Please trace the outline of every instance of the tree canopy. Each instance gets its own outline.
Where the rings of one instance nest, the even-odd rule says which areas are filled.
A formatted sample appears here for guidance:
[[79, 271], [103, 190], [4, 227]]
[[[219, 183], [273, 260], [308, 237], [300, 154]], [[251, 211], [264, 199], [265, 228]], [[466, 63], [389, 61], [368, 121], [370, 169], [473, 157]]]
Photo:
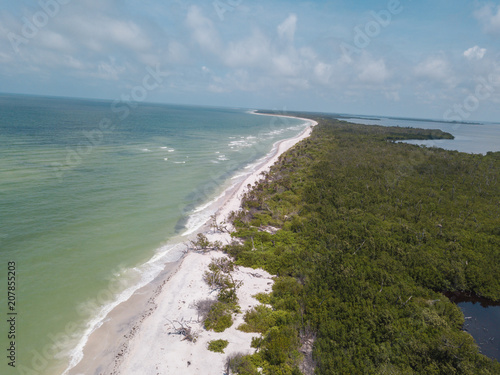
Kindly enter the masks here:
[[[305, 338], [312, 333], [314, 340], [312, 356], [317, 374], [500, 374], [500, 364], [481, 355], [472, 337], [461, 330], [465, 318], [460, 310], [441, 293], [445, 291], [465, 291], [494, 300], [500, 300], [500, 201], [498, 185], [500, 173], [500, 152], [477, 155], [394, 142], [409, 139], [451, 138], [449, 134], [436, 130], [356, 125], [322, 115], [314, 116], [302, 114], [319, 122], [312, 135], [281, 156], [266, 178], [255, 186], [244, 198], [243, 210], [235, 216], [236, 236], [243, 239], [244, 243], [227, 246], [225, 250], [241, 265], [263, 268], [278, 276], [271, 295], [265, 298], [271, 307], [257, 309], [248, 314], [246, 329], [254, 327], [262, 333], [262, 339], [254, 341], [257, 353], [249, 357], [240, 373], [253, 373], [256, 367], [262, 367], [265, 374], [301, 374], [301, 361], [306, 355]], [[264, 229], [269, 226], [281, 228], [273, 234]], [[249, 363], [253, 363], [254, 369], [248, 370]]]

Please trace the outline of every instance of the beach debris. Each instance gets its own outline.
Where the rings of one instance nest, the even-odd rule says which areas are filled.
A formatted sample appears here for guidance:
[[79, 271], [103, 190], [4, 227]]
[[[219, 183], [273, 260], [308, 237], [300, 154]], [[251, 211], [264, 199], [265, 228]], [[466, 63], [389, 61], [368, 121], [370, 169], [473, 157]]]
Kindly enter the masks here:
[[[167, 334], [171, 335], [174, 334], [185, 336], [184, 337], [181, 341], [187, 340], [194, 343], [196, 342], [198, 335], [197, 333], [193, 332], [192, 327], [191, 327], [186, 323], [181, 321], [181, 322], [177, 320], [172, 321], [168, 319], [166, 320], [168, 320], [171, 327], [172, 327], [172, 331]], [[177, 323], [177, 327], [175, 323]]]
[[198, 250], [204, 252], [206, 252], [214, 250], [221, 250], [223, 246], [222, 242], [218, 241], [210, 242], [206, 236], [206, 235], [202, 233], [198, 233], [195, 241], [191, 240], [190, 242], [194, 250]]
[[211, 219], [211, 223], [210, 224], [212, 228], [215, 232], [224, 233], [229, 233], [229, 231], [227, 227], [227, 223], [224, 221], [218, 223], [217, 216], [218, 215], [214, 214], [210, 216]]
[[258, 273], [255, 273], [249, 272], [248, 274], [253, 277], [256, 278], [261, 278], [264, 276]]

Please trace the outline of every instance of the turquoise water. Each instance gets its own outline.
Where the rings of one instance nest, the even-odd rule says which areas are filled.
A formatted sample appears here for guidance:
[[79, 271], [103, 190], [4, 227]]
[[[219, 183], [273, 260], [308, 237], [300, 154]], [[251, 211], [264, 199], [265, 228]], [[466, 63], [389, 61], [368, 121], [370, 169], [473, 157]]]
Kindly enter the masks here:
[[[16, 262], [16, 371], [29, 369], [41, 374], [60, 373], [81, 341], [113, 305], [127, 297], [134, 289], [152, 279], [162, 268], [163, 262], [177, 260], [181, 251], [175, 246], [186, 232], [191, 232], [212, 213], [199, 208], [222, 192], [243, 171], [268, 153], [276, 141], [294, 136], [306, 128], [303, 120], [252, 115], [243, 110], [145, 104], [130, 109], [130, 114], [124, 118], [115, 113], [111, 102], [87, 100], [0, 95], [0, 246], [1, 282], [6, 290], [8, 262]], [[0, 300], [2, 322], [7, 320], [7, 294], [2, 292]], [[1, 324], [0, 341], [8, 349], [7, 325]]]

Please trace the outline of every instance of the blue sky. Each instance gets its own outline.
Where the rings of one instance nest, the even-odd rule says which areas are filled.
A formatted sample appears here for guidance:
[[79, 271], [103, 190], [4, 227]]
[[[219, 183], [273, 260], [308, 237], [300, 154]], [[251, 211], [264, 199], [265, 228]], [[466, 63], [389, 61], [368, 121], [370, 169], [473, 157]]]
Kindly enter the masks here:
[[45, 0], [35, 1], [18, 0], [5, 3], [0, 11], [0, 92], [220, 106], [254, 108], [266, 108], [430, 118], [460, 121], [482, 120], [500, 122], [500, 1], [426, 0], [347, 1], [341, 0], [315, 1], [207, 0], [199, 1], [161, 0]]

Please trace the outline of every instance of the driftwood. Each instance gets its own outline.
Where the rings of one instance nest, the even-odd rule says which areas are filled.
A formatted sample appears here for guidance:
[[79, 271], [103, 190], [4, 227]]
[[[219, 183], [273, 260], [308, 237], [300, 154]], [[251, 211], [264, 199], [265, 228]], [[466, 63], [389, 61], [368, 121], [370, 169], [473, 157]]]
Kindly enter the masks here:
[[[169, 335], [174, 334], [185, 336], [184, 337], [181, 341], [187, 340], [191, 342], [196, 342], [197, 336], [197, 334], [193, 332], [192, 328], [186, 323], [184, 322], [180, 322], [177, 320], [172, 321], [168, 320], [169, 321], [172, 328], [172, 331], [168, 333]], [[173, 323], [178, 323], [178, 327], [177, 328], [175, 324]]]
[[211, 226], [215, 232], [226, 233], [230, 233], [229, 229], [227, 227], [227, 223], [224, 221], [223, 221], [219, 224], [217, 220], [217, 215], [215, 214], [213, 215], [211, 215]]

